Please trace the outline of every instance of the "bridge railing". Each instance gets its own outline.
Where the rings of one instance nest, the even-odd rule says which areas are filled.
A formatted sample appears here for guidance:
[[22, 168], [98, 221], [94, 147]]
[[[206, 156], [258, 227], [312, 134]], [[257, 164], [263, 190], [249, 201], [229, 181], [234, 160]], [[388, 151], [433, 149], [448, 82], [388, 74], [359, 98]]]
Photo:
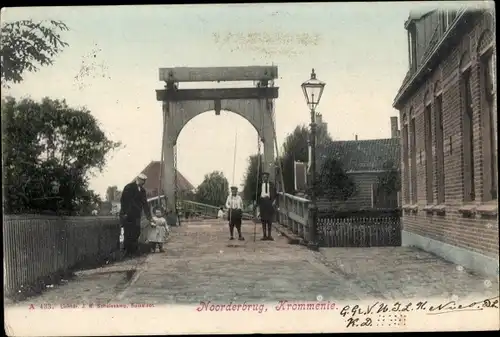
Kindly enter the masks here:
[[[179, 200], [177, 204], [177, 209], [180, 217], [183, 218], [187, 217], [194, 218], [198, 218], [196, 217], [217, 219], [217, 215], [220, 208], [216, 206], [197, 202], [189, 200]], [[148, 202], [151, 208], [161, 206], [161, 199], [165, 197], [163, 196], [149, 198]], [[253, 219], [254, 217], [252, 213], [244, 212], [243, 215], [243, 219]]]
[[[398, 207], [390, 209], [349, 209], [319, 210], [317, 215], [316, 232], [316, 238], [320, 246], [327, 247], [363, 247], [386, 246], [401, 246], [401, 211]], [[311, 220], [309, 208], [310, 200], [288, 194], [279, 193], [279, 222], [295, 234], [303, 238], [305, 242], [309, 241]]]
[[113, 216], [99, 217], [65, 217], [34, 215], [8, 215], [3, 217], [4, 271], [4, 284], [7, 295], [11, 295], [39, 287], [53, 277], [64, 274], [79, 267], [83, 267], [87, 264], [97, 264], [109, 258], [120, 249], [120, 226], [119, 219]]
[[[217, 218], [217, 215], [220, 208], [216, 206], [206, 204], [187, 200], [182, 201], [183, 211], [188, 211], [196, 213], [201, 215], [207, 218]], [[254, 218], [253, 214], [249, 212], [243, 212], [243, 220], [250, 220]]]
[[309, 238], [309, 226], [310, 222], [309, 215], [309, 208], [310, 200], [292, 195], [287, 193], [279, 192], [278, 208], [279, 220], [280, 224], [286, 227], [295, 234], [298, 235], [306, 240]]
[[181, 209], [183, 213], [188, 212], [194, 215], [198, 214], [204, 217], [212, 218], [216, 218], [219, 210], [219, 207], [188, 200], [184, 200], [180, 203], [181, 205]]

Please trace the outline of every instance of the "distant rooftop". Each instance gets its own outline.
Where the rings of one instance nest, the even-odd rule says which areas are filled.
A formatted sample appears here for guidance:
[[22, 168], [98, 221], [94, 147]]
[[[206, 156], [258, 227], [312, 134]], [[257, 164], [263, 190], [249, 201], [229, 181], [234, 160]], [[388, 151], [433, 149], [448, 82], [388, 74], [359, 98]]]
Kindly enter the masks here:
[[328, 157], [332, 157], [336, 158], [342, 162], [345, 170], [350, 172], [369, 171], [374, 171], [385, 170], [385, 163], [392, 162], [398, 169], [400, 162], [400, 142], [399, 138], [389, 138], [387, 139], [357, 140], [341, 141], [333, 141], [323, 149], [319, 151], [319, 159], [323, 160]]
[[[151, 192], [157, 190], [159, 186], [161, 187], [160, 194], [163, 194], [163, 190], [160, 185], [160, 176], [161, 165], [160, 161], [152, 161], [140, 172], [145, 174], [148, 178], [144, 187], [148, 192]], [[194, 186], [179, 172], [177, 172], [177, 179], [178, 191], [190, 191], [194, 189]]]

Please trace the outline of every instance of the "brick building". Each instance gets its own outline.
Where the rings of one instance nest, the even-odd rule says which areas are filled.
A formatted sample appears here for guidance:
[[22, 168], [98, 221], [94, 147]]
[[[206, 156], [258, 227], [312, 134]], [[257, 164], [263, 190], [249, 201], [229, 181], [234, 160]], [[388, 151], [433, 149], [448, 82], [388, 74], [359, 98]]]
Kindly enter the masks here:
[[398, 117], [391, 117], [390, 121], [391, 125], [391, 138], [383, 139], [359, 140], [358, 139], [347, 141], [334, 141], [318, 149], [318, 167], [322, 167], [322, 161], [328, 157], [333, 157], [341, 162], [345, 171], [353, 180], [356, 185], [356, 193], [346, 201], [332, 201], [325, 199], [319, 199], [318, 204], [319, 209], [342, 208], [354, 209], [367, 208], [391, 208], [398, 207], [398, 192], [396, 191], [387, 196], [379, 187], [379, 179], [382, 175], [390, 170], [395, 170], [399, 173], [400, 155], [400, 146], [398, 121]]
[[400, 113], [402, 136], [401, 153], [403, 208], [403, 245], [416, 246], [437, 254], [455, 263], [480, 273], [498, 275], [498, 252], [497, 147], [496, 72], [495, 14], [493, 10], [458, 10], [436, 10], [418, 14], [412, 13], [405, 24], [408, 35], [409, 70], [394, 101], [394, 106]]

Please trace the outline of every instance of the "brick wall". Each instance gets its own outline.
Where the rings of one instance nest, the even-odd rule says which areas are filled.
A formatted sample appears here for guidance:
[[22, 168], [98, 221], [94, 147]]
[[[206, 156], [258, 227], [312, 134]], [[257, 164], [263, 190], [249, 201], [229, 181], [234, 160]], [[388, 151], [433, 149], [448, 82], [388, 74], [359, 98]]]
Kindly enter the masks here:
[[[460, 82], [460, 65], [470, 61], [471, 71], [471, 82], [473, 97], [473, 129], [474, 137], [473, 144], [474, 154], [475, 184], [476, 206], [483, 203], [483, 142], [481, 130], [482, 119], [480, 78], [477, 48], [480, 39], [486, 30], [495, 31], [490, 14], [485, 14], [461, 33], [464, 35], [460, 42], [449, 51], [448, 55], [444, 55], [440, 66], [430, 70], [426, 80], [403, 105], [400, 111], [401, 129], [406, 121], [414, 117], [416, 122], [417, 172], [417, 190], [418, 208], [413, 207], [405, 213], [403, 220], [404, 230], [494, 257], [498, 257], [498, 219], [496, 214], [482, 215], [477, 213], [467, 217], [460, 213], [459, 209], [464, 205], [464, 152], [463, 145], [462, 94]], [[426, 103], [434, 104], [435, 93], [442, 92], [442, 108], [444, 132], [445, 214], [430, 213], [423, 209], [427, 206], [426, 187], [424, 110]], [[437, 200], [437, 186], [436, 130], [434, 110], [432, 110], [432, 145], [433, 157], [433, 200]], [[409, 168], [402, 165], [403, 170], [402, 179], [408, 179]], [[403, 190], [409, 185], [403, 182]], [[496, 56], [496, 45], [494, 45], [494, 53]]]

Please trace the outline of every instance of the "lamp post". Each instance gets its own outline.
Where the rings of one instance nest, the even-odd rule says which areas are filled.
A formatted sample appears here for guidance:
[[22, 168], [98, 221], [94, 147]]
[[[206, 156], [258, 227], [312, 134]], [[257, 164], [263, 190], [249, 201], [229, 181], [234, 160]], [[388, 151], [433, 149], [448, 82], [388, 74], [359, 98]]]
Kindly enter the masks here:
[[316, 108], [319, 104], [325, 85], [325, 83], [317, 79], [314, 69], [312, 70], [310, 79], [305, 82], [301, 85], [308, 106], [310, 110], [311, 127], [310, 138], [311, 155], [310, 162], [311, 177], [310, 188], [310, 195], [311, 201], [309, 205], [309, 220], [310, 224], [309, 229], [309, 238], [308, 247], [314, 250], [318, 250], [318, 245], [316, 237], [317, 227], [317, 211], [318, 213], [316, 190], [316, 126], [317, 128], [316, 119]]

